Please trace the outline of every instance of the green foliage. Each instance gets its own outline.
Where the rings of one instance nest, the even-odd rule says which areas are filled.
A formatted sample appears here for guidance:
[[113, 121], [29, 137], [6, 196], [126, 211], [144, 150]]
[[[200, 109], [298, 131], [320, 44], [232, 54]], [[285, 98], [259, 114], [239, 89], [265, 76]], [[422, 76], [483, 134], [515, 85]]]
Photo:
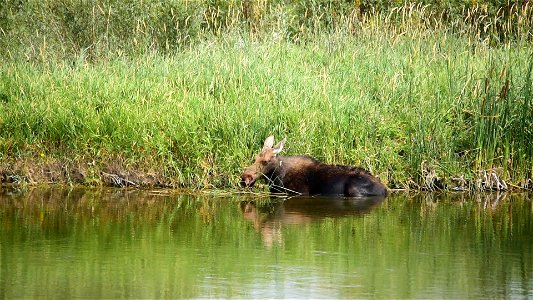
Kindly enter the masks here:
[[449, 1], [390, 1], [358, 0], [353, 1], [339, 0], [285, 1], [281, 0], [261, 1], [247, 1], [243, 0], [227, 1], [201, 0], [146, 1], [140, 0], [117, 1], [101, 0], [82, 1], [70, 0], [49, 1], [31, 0], [27, 1], [5, 0], [0, 7], [0, 55], [5, 58], [45, 61], [51, 57], [70, 59], [83, 55], [92, 60], [105, 58], [108, 54], [125, 53], [130, 55], [154, 51], [161, 53], [170, 53], [214, 35], [219, 36], [228, 31], [248, 32], [258, 39], [274, 34], [280, 38], [298, 42], [313, 39], [317, 33], [347, 31], [356, 34], [361, 22], [370, 20], [391, 25], [400, 29], [410, 22], [424, 28], [446, 28], [454, 32], [461, 32], [499, 42], [521, 39], [531, 39], [530, 29], [533, 25], [532, 7], [528, 1], [500, 1], [492, 0], [470, 1], [459, 0]]
[[[533, 98], [531, 94], [531, 72], [533, 65], [533, 52], [530, 51], [528, 60], [521, 67], [515, 66], [515, 53], [507, 53], [504, 57], [496, 55], [488, 57], [486, 65], [485, 76], [478, 83], [471, 96], [478, 99], [475, 137], [479, 151], [477, 162], [480, 167], [503, 167], [509, 176], [516, 176], [516, 179], [532, 177], [531, 168], [515, 169], [519, 165], [530, 165], [530, 160], [533, 149], [530, 142], [533, 138]], [[522, 79], [522, 83], [516, 86], [517, 77]]]
[[455, 186], [451, 179], [462, 178], [473, 183], [480, 170], [494, 170], [501, 178], [525, 187], [532, 173], [533, 149], [531, 142], [532, 98], [531, 7], [527, 4], [508, 3], [496, 12], [489, 2], [478, 3], [440, 2], [434, 5], [386, 2], [372, 6], [372, 2], [316, 1], [166, 1], [62, 1], [7, 1], [0, 9], [0, 55], [0, 171], [26, 159], [49, 159], [69, 168], [79, 163], [91, 166], [90, 175], [109, 168], [107, 161], [118, 158], [123, 166], [133, 170], [143, 165], [164, 178], [163, 184], [200, 188], [235, 186], [239, 172], [252, 158], [266, 136], [288, 137], [288, 154], [309, 154], [327, 162], [361, 165], [379, 176], [391, 187], [439, 188]]

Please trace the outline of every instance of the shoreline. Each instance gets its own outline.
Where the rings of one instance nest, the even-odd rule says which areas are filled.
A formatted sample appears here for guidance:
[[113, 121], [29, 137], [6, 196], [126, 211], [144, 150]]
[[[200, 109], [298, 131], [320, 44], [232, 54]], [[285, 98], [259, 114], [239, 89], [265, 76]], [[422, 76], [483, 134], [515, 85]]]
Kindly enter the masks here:
[[[182, 189], [191, 191], [206, 190], [222, 190], [226, 189], [241, 190], [238, 184], [238, 174], [234, 175], [235, 180], [228, 178], [222, 179], [230, 185], [218, 186], [211, 184], [193, 186], [180, 182], [178, 178], [150, 171], [157, 168], [123, 168], [116, 164], [106, 163], [97, 165], [93, 162], [80, 162], [67, 164], [49, 160], [45, 163], [37, 163], [29, 161], [22, 162], [20, 161], [10, 164], [3, 163], [0, 167], [0, 185], [27, 185], [32, 186], [54, 184], [79, 185], [89, 187], [109, 187], [147, 189]], [[533, 191], [533, 179], [526, 180], [521, 183], [512, 183], [499, 177], [493, 169], [491, 172], [479, 172], [479, 175], [467, 180], [462, 177], [455, 176], [448, 178], [428, 178], [425, 186], [417, 185], [411, 180], [395, 185], [386, 184], [389, 191], [426, 192], [482, 192], [486, 191], [501, 192]], [[255, 190], [265, 190], [266, 184], [262, 183]]]

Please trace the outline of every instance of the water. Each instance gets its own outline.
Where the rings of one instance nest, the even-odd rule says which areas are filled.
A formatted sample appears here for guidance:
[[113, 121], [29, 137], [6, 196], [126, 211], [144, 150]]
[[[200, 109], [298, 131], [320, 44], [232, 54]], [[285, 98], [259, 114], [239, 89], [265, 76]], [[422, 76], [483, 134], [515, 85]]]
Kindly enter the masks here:
[[294, 198], [283, 202], [245, 196], [189, 196], [167, 191], [149, 192], [55, 187], [22, 191], [0, 188], [0, 298], [311, 298], [533, 298], [533, 203], [527, 195], [456, 194], [445, 196], [396, 194], [383, 199], [352, 199]]

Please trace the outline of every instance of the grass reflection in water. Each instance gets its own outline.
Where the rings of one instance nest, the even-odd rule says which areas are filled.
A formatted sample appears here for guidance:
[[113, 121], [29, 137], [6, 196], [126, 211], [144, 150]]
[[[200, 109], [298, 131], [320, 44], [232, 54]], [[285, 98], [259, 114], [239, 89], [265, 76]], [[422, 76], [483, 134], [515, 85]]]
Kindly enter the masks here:
[[0, 294], [7, 298], [68, 297], [112, 298], [207, 297], [274, 297], [278, 298], [333, 297], [347, 298], [362, 297], [414, 298], [437, 297], [482, 297], [533, 296], [533, 205], [528, 195], [468, 194], [437, 195], [433, 194], [394, 194], [384, 199], [350, 199], [294, 198], [283, 201], [265, 200], [240, 196], [223, 197], [183, 195], [165, 191], [145, 192], [140, 191], [53, 187], [23, 191], [1, 188], [0, 193]]

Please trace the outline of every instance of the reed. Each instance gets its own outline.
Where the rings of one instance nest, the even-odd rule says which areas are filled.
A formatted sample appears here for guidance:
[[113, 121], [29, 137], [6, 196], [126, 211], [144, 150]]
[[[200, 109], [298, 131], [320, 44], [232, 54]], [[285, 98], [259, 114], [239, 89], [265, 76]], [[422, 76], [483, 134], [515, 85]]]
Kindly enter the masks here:
[[[49, 39], [58, 39], [51, 33], [36, 34], [28, 51], [4, 41], [0, 48], [4, 54], [0, 68], [0, 169], [4, 181], [78, 181], [93, 184], [106, 182], [103, 174], [117, 174], [133, 182], [199, 188], [228, 188], [236, 186], [238, 174], [251, 160], [268, 134], [288, 138], [287, 153], [312, 155], [326, 162], [360, 165], [368, 169], [393, 188], [496, 188], [503, 181], [513, 186], [530, 187], [533, 167], [532, 126], [532, 69], [531, 33], [524, 28], [531, 22], [531, 10], [528, 6], [517, 8], [519, 25], [494, 21], [493, 28], [480, 31], [471, 10], [467, 19], [452, 21], [423, 5], [408, 5], [383, 12], [334, 16], [315, 11], [300, 28], [281, 5], [267, 8], [281, 16], [275, 23], [266, 12], [250, 23], [243, 24], [242, 3], [220, 20], [224, 8], [203, 11], [204, 23], [180, 42], [162, 33], [160, 42], [155, 43], [155, 28], [170, 30], [168, 26], [141, 20], [167, 10], [163, 4], [149, 4], [145, 16], [131, 7], [106, 6], [100, 3], [81, 10], [87, 13], [76, 17], [94, 21], [78, 34], [95, 39], [74, 39], [52, 44]], [[118, 40], [120, 9], [129, 9], [139, 23], [122, 40]], [[171, 7], [170, 22], [176, 22], [178, 13], [201, 8], [202, 2], [193, 1], [184, 6]], [[194, 14], [174, 26], [189, 28], [198, 14]], [[10, 27], [5, 36], [17, 33]]]

